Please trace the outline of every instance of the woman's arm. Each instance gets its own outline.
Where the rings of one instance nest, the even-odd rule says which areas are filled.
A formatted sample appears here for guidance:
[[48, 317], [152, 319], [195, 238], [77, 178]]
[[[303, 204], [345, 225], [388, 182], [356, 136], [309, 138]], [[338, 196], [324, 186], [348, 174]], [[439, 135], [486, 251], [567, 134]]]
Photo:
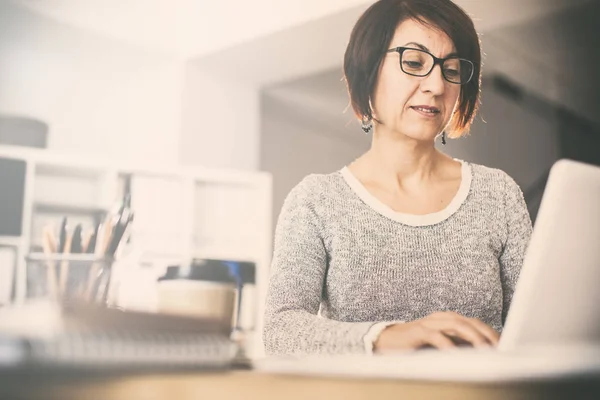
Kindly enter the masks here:
[[506, 220], [506, 232], [507, 234], [502, 253], [499, 258], [503, 295], [503, 303], [502, 320], [504, 324], [510, 306], [515, 287], [523, 262], [525, 254], [532, 232], [532, 224], [528, 210], [521, 190], [515, 181], [509, 176], [505, 174], [505, 194], [504, 201]]
[[312, 197], [316, 183], [310, 177], [305, 179], [290, 192], [285, 201], [279, 217], [276, 229], [270, 281], [266, 305], [265, 326], [263, 337], [267, 354], [278, 355], [286, 354], [345, 353], [365, 353], [366, 349], [364, 339], [374, 322], [358, 323], [343, 322], [326, 319], [317, 315], [321, 303], [328, 258], [323, 241], [321, 226], [313, 207]]

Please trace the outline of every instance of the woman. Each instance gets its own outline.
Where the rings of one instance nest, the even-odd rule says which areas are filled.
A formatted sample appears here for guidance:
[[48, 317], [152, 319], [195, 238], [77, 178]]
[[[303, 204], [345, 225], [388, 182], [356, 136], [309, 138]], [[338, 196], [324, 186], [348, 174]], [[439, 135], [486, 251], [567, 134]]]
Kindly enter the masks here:
[[517, 280], [531, 232], [531, 222], [520, 188], [505, 172], [453, 159], [435, 149], [435, 138], [458, 137], [466, 133], [476, 113], [480, 95], [481, 55], [478, 37], [471, 19], [450, 0], [379, 0], [364, 13], [355, 25], [345, 54], [344, 71], [352, 106], [365, 131], [373, 133], [371, 149], [336, 173], [306, 176], [287, 196], [277, 224], [264, 334], [267, 354], [364, 353], [408, 350], [424, 347], [450, 348], [462, 343], [477, 346], [493, 346], [497, 343]]

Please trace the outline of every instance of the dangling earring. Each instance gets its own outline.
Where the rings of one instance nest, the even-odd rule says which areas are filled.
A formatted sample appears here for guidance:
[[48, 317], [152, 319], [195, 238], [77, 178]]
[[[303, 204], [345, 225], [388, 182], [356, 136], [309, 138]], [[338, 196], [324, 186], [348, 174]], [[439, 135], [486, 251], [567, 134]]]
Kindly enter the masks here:
[[443, 145], [446, 145], [446, 135], [445, 130], [442, 134], [442, 138], [441, 141]]
[[363, 116], [362, 121], [361, 127], [365, 134], [368, 134], [371, 130], [373, 126], [372, 120], [371, 119], [366, 117], [367, 116]]

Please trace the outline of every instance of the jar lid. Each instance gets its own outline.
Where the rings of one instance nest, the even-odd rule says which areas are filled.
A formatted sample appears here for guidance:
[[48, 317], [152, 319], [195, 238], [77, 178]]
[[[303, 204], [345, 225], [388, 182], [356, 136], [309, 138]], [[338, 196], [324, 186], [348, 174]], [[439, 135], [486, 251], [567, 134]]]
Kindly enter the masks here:
[[243, 285], [248, 284], [254, 284], [256, 281], [256, 266], [254, 262], [244, 261], [225, 261], [226, 265], [228, 265], [232, 274], [238, 279], [238, 283]]
[[230, 268], [223, 262], [219, 260], [205, 259], [195, 259], [191, 264], [182, 266], [180, 265], [176, 265], [168, 266], [165, 275], [158, 278], [158, 281], [181, 280], [206, 281], [236, 284], [236, 279], [230, 272]]

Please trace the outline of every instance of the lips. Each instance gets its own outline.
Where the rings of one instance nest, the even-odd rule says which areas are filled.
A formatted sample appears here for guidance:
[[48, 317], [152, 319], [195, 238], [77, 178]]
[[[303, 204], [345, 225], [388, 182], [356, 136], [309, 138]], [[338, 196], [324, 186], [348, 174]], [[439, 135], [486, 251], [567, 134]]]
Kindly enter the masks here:
[[440, 110], [436, 107], [421, 105], [409, 107], [416, 111], [428, 114], [435, 115], [440, 113]]

